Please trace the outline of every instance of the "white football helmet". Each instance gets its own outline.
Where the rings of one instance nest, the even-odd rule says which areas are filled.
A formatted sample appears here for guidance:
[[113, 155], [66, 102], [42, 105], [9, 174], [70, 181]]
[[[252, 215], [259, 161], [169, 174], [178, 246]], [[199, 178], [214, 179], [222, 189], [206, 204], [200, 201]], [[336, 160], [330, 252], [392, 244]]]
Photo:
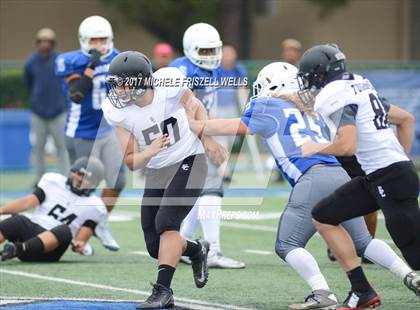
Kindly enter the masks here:
[[[183, 47], [185, 56], [194, 64], [206, 70], [212, 70], [220, 66], [222, 55], [222, 41], [220, 40], [220, 36], [217, 30], [212, 26], [206, 23], [198, 23], [190, 26], [185, 32], [183, 38]], [[200, 55], [200, 49], [215, 49], [215, 55]]]
[[107, 38], [106, 44], [107, 48], [107, 51], [103, 57], [107, 56], [112, 52], [113, 44], [113, 33], [111, 25], [108, 20], [100, 16], [90, 16], [83, 20], [79, 27], [79, 40], [82, 52], [89, 56], [89, 52], [92, 48], [89, 43], [91, 38]]
[[264, 67], [258, 74], [257, 78], [253, 84], [253, 96], [256, 97], [272, 96], [274, 94], [277, 96], [290, 94], [300, 90], [300, 84], [298, 76], [297, 77], [298, 69], [294, 66], [284, 62], [274, 62]]

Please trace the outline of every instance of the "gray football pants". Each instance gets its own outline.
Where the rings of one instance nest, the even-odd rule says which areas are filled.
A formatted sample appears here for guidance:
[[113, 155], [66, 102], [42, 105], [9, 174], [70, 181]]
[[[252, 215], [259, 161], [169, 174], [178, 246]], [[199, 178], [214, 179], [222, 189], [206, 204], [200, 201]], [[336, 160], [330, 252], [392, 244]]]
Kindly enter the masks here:
[[[316, 230], [312, 222], [312, 218], [311, 211], [318, 202], [330, 194], [336, 189], [351, 179], [341, 166], [319, 166], [310, 168], [299, 180], [293, 189], [286, 208], [279, 221], [275, 250], [279, 257], [284, 260], [288, 253], [297, 248], [304, 248], [311, 237], [315, 234]], [[355, 245], [358, 256], [362, 256], [367, 246], [372, 239], [368, 231], [365, 223], [363, 217], [358, 217], [341, 223], [350, 235]]]
[[71, 138], [66, 136], [65, 140], [71, 163], [73, 163], [79, 158], [93, 156], [99, 159], [105, 167], [105, 180], [108, 187], [120, 191], [125, 187], [126, 181], [125, 172], [122, 154], [118, 140], [114, 132], [104, 137], [93, 139], [95, 140], [76, 138]]

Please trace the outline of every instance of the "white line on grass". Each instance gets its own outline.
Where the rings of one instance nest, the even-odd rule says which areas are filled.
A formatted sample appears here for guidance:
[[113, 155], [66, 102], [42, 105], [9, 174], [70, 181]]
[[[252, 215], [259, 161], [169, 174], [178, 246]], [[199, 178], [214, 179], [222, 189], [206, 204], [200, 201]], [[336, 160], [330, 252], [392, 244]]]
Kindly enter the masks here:
[[[151, 294], [149, 292], [138, 290], [105, 285], [98, 284], [87, 282], [78, 281], [54, 277], [47, 276], [31, 273], [13, 270], [0, 269], [0, 273], [2, 273], [19, 276], [61, 283], [95, 288], [100, 289], [115, 291], [125, 292], [140, 295], [147, 296]], [[197, 309], [203, 310], [216, 309], [226, 309], [245, 310], [249, 310], [252, 308], [246, 308], [240, 307], [233, 305], [214, 303], [191, 299], [188, 298], [176, 297], [176, 301], [180, 301], [182, 303], [187, 303], [183, 306], [193, 306]]]
[[134, 251], [130, 253], [132, 254], [144, 256], [149, 256], [149, 253], [146, 251]]
[[272, 252], [268, 251], [259, 250], [251, 249], [243, 249], [242, 252], [247, 253], [261, 255], [269, 255], [273, 254]]

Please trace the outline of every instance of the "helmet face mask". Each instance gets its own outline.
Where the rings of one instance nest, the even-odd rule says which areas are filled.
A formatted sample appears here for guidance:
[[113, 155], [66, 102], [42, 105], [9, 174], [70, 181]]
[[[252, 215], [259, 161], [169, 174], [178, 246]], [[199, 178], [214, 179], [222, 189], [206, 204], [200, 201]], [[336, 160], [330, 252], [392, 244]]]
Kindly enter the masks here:
[[112, 61], [109, 68], [109, 74], [106, 80], [106, 82], [109, 88], [108, 98], [113, 106], [119, 109], [135, 104], [139, 98], [143, 96], [148, 88], [153, 88], [152, 66], [150, 60], [144, 55], [138, 52], [132, 51], [126, 51], [116, 56]]
[[220, 66], [222, 57], [222, 45], [223, 45], [218, 32], [213, 26], [205, 23], [198, 23], [189, 27], [185, 32], [183, 38], [183, 47], [185, 56], [194, 64], [203, 69], [208, 70], [213, 70]]
[[[109, 88], [108, 97], [110, 101], [113, 106], [120, 109], [131, 105], [135, 104], [138, 99], [143, 96], [146, 90], [142, 85], [125, 85], [124, 78], [115, 76], [109, 76], [106, 78], [106, 82]], [[141, 77], [137, 78], [141, 80]]]
[[305, 89], [321, 89], [327, 84], [335, 79], [342, 74], [346, 72], [346, 58], [339, 48], [334, 45], [328, 44], [323, 45], [317, 45], [307, 50], [302, 56], [299, 66], [299, 75], [302, 79], [303, 83]]
[[72, 165], [69, 176], [66, 183], [70, 188], [72, 192], [80, 196], [89, 196], [97, 187], [103, 178], [104, 176], [104, 169], [102, 163], [97, 159], [93, 157], [88, 158], [86, 157], [81, 157]]

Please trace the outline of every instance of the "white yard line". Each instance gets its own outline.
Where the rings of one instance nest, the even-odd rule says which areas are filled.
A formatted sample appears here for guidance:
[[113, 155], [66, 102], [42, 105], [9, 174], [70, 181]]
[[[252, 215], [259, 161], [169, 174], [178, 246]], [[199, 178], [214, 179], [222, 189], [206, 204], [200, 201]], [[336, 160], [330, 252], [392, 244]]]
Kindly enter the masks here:
[[272, 255], [273, 253], [273, 252], [261, 250], [251, 249], [245, 249], [241, 250], [242, 252], [247, 253], [261, 255]]
[[[125, 292], [140, 295], [147, 296], [151, 294], [149, 292], [138, 290], [105, 285], [87, 282], [66, 279], [54, 277], [19, 271], [14, 270], [10, 270], [2, 268], [0, 269], [0, 273], [31, 278], [48, 281], [80, 286], [89, 287], [106, 290], [115, 291]], [[245, 310], [249, 310], [252, 308], [246, 308], [233, 305], [214, 303], [186, 298], [180, 297], [175, 297], [176, 302], [182, 302], [178, 305], [184, 304], [184, 306], [194, 307], [194, 309], [206, 310], [215, 309], [228, 309]]]
[[146, 251], [134, 251], [129, 253], [142, 256], [149, 256], [149, 253]]

